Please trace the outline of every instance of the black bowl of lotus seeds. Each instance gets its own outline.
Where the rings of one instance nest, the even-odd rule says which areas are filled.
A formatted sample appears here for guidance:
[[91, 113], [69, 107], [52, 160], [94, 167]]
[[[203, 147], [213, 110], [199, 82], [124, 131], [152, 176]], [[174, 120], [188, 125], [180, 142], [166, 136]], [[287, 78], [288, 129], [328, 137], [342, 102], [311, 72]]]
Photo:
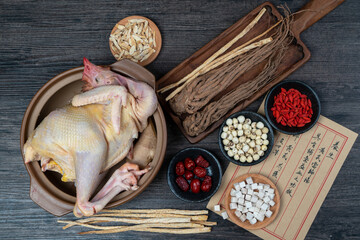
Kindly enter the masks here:
[[233, 114], [224, 121], [219, 130], [219, 142], [220, 150], [227, 160], [235, 164], [243, 166], [253, 166], [265, 160], [272, 150], [274, 143], [274, 134], [271, 126], [265, 118], [258, 113], [246, 111], [242, 111]]

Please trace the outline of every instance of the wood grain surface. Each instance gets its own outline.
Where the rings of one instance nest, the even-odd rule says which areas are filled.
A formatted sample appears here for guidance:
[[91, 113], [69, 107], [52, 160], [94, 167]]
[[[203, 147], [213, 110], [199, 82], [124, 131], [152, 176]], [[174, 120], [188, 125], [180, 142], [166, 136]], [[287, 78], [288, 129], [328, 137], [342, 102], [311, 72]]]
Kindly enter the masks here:
[[[22, 161], [19, 145], [19, 140], [21, 121], [26, 108], [32, 97], [44, 83], [59, 73], [82, 64], [82, 57], [86, 57], [97, 64], [110, 64], [115, 61], [109, 49], [108, 38], [112, 27], [121, 19], [130, 15], [141, 15], [152, 19], [158, 26], [162, 34], [163, 43], [162, 50], [156, 60], [146, 67], [159, 78], [264, 1], [259, 0], [173, 1], [94, 1], [40, 1], [0, 0], [0, 190], [0, 239], [177, 239], [181, 238], [212, 239], [258, 239], [258, 237], [210, 212], [209, 220], [219, 222], [210, 233], [187, 236], [134, 232], [129, 232], [98, 236], [83, 236], [75, 234], [83, 229], [79, 227], [62, 230], [61, 225], [56, 222], [57, 218], [48, 213], [32, 202], [29, 197], [29, 178]], [[304, 81], [314, 88], [322, 102], [322, 114], [356, 132], [360, 133], [360, 72], [359, 68], [360, 38], [360, 1], [348, 0], [303, 33], [301, 38], [312, 53], [311, 60], [288, 78]], [[358, 179], [360, 147], [358, 139], [349, 155], [316, 218], [307, 236], [308, 239], [359, 239], [360, 209], [360, 187]], [[217, 141], [217, 130], [197, 144], [191, 145], [180, 132], [172, 120], [167, 115], [168, 135], [168, 146], [164, 164], [158, 175], [145, 191], [132, 201], [121, 206], [121, 208], [156, 208], [205, 209], [207, 202], [194, 204], [184, 202], [176, 198], [170, 190], [166, 182], [166, 170], [169, 160], [177, 151], [190, 146], [204, 147], [218, 157], [224, 170], [228, 163], [221, 155]], [[283, 1], [271, 1], [275, 6], [286, 2], [292, 11], [299, 10], [307, 0]], [[253, 112], [259, 107], [262, 97], [245, 109]], [[71, 214], [60, 219], [75, 219]]]

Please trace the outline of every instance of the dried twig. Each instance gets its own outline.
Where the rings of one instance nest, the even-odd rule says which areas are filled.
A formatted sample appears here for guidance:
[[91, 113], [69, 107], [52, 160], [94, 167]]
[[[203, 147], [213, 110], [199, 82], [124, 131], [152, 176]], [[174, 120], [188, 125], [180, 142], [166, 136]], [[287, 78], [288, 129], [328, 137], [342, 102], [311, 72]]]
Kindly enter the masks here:
[[[101, 217], [99, 214], [95, 217], [88, 218], [77, 220], [78, 221], [73, 221], [67, 225], [62, 228], [66, 229], [72, 226], [77, 225], [77, 223], [89, 223], [94, 221], [115, 222], [121, 222], [125, 223], [136, 224], [153, 223], [154, 219], [153, 218], [143, 219], [135, 219], [123, 218], [105, 217]], [[190, 222], [191, 218], [187, 217], [175, 218], [169, 218], [163, 217], [165, 218], [156, 218], [156, 222], [159, 223], [183, 223]]]
[[183, 78], [177, 82], [173, 84], [171, 84], [157, 91], [161, 93], [162, 93], [180, 85], [180, 84], [184, 83], [181, 87], [175, 90], [174, 92], [179, 92], [191, 81], [192, 77], [198, 73], [198, 72], [215, 59], [226, 51], [236, 42], [251, 30], [253, 27], [260, 19], [266, 11], [266, 10], [267, 9], [263, 8], [254, 19], [250, 22], [248, 26], [246, 26], [244, 30], [240, 32], [237, 36], [216, 52], [203, 63], [199, 66], [193, 71]]
[[[68, 221], [60, 220], [57, 222], [68, 224], [62, 228], [66, 229], [75, 225], [95, 229], [96, 231], [81, 232], [80, 234], [101, 234], [122, 232], [129, 231], [142, 231], [163, 233], [184, 234], [195, 233], [210, 232], [212, 228], [204, 226], [212, 226], [216, 225], [216, 222], [210, 222], [206, 221], [209, 216], [205, 215], [209, 212], [206, 210], [197, 211], [187, 210], [165, 209], [135, 209], [133, 210], [103, 210], [102, 213], [89, 218], [80, 219], [75, 221]], [[132, 224], [136, 225], [123, 225], [107, 226], [95, 225], [95, 223], [100, 223], [104, 222], [108, 223], [113, 222], [118, 222]], [[119, 218], [116, 216], [122, 216]]]
[[189, 218], [192, 220], [207, 220], [208, 216], [206, 215], [199, 215], [193, 216], [189, 215], [185, 216], [178, 214], [160, 214], [162, 213], [156, 214], [144, 214], [126, 213], [102, 213], [104, 214], [99, 214], [96, 216], [101, 217], [129, 217], [148, 218], [161, 218], [165, 217], [170, 218]]
[[118, 209], [104, 209], [100, 212], [103, 213], [103, 212], [116, 213], [166, 213], [171, 214], [190, 215], [201, 215], [208, 214], [208, 210], [188, 210], [168, 209]]
[[123, 229], [115, 229], [105, 230], [95, 231], [81, 232], [78, 234], [101, 234], [114, 233], [128, 231], [152, 232], [158, 233], [162, 233], [183, 234], [193, 234], [200, 233], [211, 232], [211, 228], [209, 227], [197, 227], [184, 229], [158, 228], [145, 227], [138, 225], [138, 226], [130, 228], [130, 226], [127, 230]]
[[[228, 64], [233, 64], [238, 67], [234, 70], [229, 71], [226, 77], [218, 75], [208, 79], [205, 78], [194, 81], [194, 85], [197, 81], [202, 81], [201, 90], [199, 90], [200, 87], [196, 90], [190, 88], [193, 84], [189, 85], [188, 92], [183, 91], [179, 97], [187, 96], [185, 101], [175, 101], [171, 102], [173, 109], [178, 109], [178, 112], [186, 110], [189, 114], [190, 110], [192, 113], [185, 118], [183, 122], [183, 126], [186, 132], [191, 136], [195, 136], [206, 130], [212, 124], [225, 115], [233, 106], [250, 97], [269, 82], [276, 77], [276, 71], [281, 62], [282, 58], [292, 39], [290, 32], [290, 26], [291, 20], [287, 11], [286, 16], [281, 22], [281, 24], [273, 36], [274, 41], [248, 54], [243, 58]], [[236, 76], [232, 73], [240, 70], [240, 68], [253, 67], [263, 62], [266, 60], [267, 64], [257, 77], [247, 82], [240, 84], [234, 89], [224, 95], [219, 99], [208, 104], [212, 97], [216, 95], [220, 91], [224, 82], [236, 80], [240, 75]], [[214, 90], [212, 82], [218, 83], [219, 81], [223, 84]], [[225, 69], [217, 69], [221, 74]], [[216, 81], [211, 79], [216, 77]], [[245, 59], [249, 56], [249, 60]], [[200, 110], [204, 106], [206, 107]]]
[[[249, 45], [245, 47], [241, 46], [237, 48], [225, 55], [217, 59], [212, 62], [207, 66], [206, 66], [200, 71], [196, 74], [190, 79], [188, 80], [192, 80], [199, 76], [208, 72], [213, 69], [214, 69], [235, 57], [245, 53], [251, 50], [252, 49], [262, 46], [272, 41], [273, 40], [270, 36], [269, 38], [264, 39]], [[166, 101], [168, 101], [176, 95], [179, 91], [176, 91], [184, 86], [185, 85], [182, 85], [168, 96], [166, 97]]]

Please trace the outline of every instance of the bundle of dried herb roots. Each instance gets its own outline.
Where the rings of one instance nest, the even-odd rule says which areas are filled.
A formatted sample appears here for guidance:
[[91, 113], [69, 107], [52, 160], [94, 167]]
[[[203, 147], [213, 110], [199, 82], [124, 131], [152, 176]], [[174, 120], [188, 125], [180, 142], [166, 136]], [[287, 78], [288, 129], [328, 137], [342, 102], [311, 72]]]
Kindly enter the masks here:
[[[166, 209], [127, 209], [125, 210], [103, 210], [98, 214], [88, 218], [81, 219], [74, 221], [59, 220], [58, 222], [68, 224], [62, 228], [66, 229], [73, 226], [80, 226], [95, 229], [90, 231], [82, 232], [78, 234], [102, 234], [115, 233], [129, 231], [154, 232], [161, 233], [184, 234], [192, 234], [210, 232], [212, 226], [216, 225], [216, 222], [211, 222], [207, 221], [208, 217], [208, 210], [188, 210]], [[124, 223], [128, 225], [117, 225], [120, 223]], [[110, 223], [114, 223], [110, 226], [108, 224]]]
[[[269, 40], [260, 44], [259, 43], [267, 39], [259, 40], [257, 47], [251, 49], [226, 61], [223, 65], [197, 77], [185, 86], [169, 102], [171, 107], [176, 114], [180, 116], [183, 114], [189, 114], [183, 122], [183, 126], [186, 132], [191, 136], [197, 136], [222, 117], [237, 104], [245, 100], [250, 97], [275, 78], [276, 71], [286, 51], [292, 40], [290, 29], [291, 19], [288, 11], [285, 11], [286, 17], [282, 19], [272, 27], [275, 31]], [[265, 66], [259, 74], [253, 79], [239, 85], [234, 89], [223, 96], [219, 100], [209, 103], [216, 95], [223, 91], [246, 72], [263, 62], [267, 62]]]

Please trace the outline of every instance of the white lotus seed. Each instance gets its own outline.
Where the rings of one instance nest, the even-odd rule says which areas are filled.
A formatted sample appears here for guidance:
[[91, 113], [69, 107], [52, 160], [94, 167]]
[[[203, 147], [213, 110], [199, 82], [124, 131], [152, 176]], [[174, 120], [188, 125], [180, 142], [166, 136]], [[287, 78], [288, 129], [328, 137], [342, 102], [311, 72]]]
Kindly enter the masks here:
[[256, 139], [255, 143], [258, 145], [263, 145], [263, 140], [261, 139]]
[[259, 129], [258, 128], [255, 132], [255, 133], [257, 136], [261, 136], [262, 135], [262, 131]]
[[269, 143], [269, 139], [268, 141], [267, 139], [263, 141], [264, 146], [265, 145], [268, 145]]
[[227, 151], [227, 153], [229, 157], [233, 157], [234, 156], [234, 152], [232, 150], [228, 150], [230, 151]]
[[256, 139], [256, 135], [255, 134], [251, 134], [250, 137], [253, 141], [254, 140]]
[[256, 131], [255, 127], [254, 129], [253, 127], [251, 130], [251, 133], [255, 133]]
[[248, 145], [244, 145], [242, 149], [245, 153], [248, 152], [249, 148], [249, 146]]
[[262, 151], [266, 151], [268, 149], [266, 145], [262, 145], [261, 148]]
[[256, 125], [256, 127], [260, 129], [264, 128], [264, 124], [262, 122], [258, 122]]
[[250, 163], [253, 161], [253, 158], [250, 156], [247, 157], [247, 162]]
[[233, 144], [238, 144], [239, 143], [239, 139], [236, 137], [234, 137], [232, 141], [235, 143]]
[[232, 120], [234, 125], [237, 124], [238, 124], [238, 119], [237, 118], [233, 118]]
[[248, 124], [243, 124], [243, 129], [246, 130], [250, 129], [250, 125]]
[[265, 133], [261, 135], [261, 138], [265, 140], [266, 138], [267, 140], [267, 133], [266, 135]]
[[244, 132], [243, 130], [238, 130], [237, 135], [239, 136], [243, 136]]
[[247, 136], [249, 136], [251, 133], [249, 129], [248, 129], [244, 131], [244, 134]]
[[226, 147], [229, 143], [230, 142], [229, 139], [225, 139], [224, 138], [223, 143]]
[[251, 119], [247, 118], [245, 120], [245, 124], [251, 125], [250, 124], [252, 123]]
[[242, 115], [237, 118], [239, 122], [239, 123], [243, 123], [245, 121], [245, 117]]
[[229, 130], [230, 132], [234, 130], [235, 129], [233, 125], [231, 125], [230, 127], [229, 125]]
[[237, 128], [238, 130], [242, 130], [243, 129], [243, 125], [239, 123], [237, 126]]
[[231, 134], [229, 134], [227, 138], [228, 140], [232, 140], [233, 139], [233, 135]]
[[230, 133], [235, 137], [237, 136], [237, 131], [234, 130]]
[[224, 126], [223, 129], [224, 132], [228, 132], [229, 131], [229, 127], [228, 126]]
[[222, 132], [221, 137], [223, 139], [227, 138], [227, 133], [226, 132]]
[[250, 147], [253, 148], [254, 148], [256, 144], [255, 143], [254, 141], [251, 141], [249, 144]]
[[240, 158], [240, 162], [246, 162], [247, 158], [247, 156], [246, 158], [243, 154]]
[[258, 150], [258, 154], [261, 156], [265, 155], [264, 154], [264, 151], [260, 150], [259, 152]]
[[251, 141], [250, 137], [249, 139], [248, 137], [245, 142], [248, 143]]
[[260, 145], [256, 145], [255, 148], [256, 152], [260, 151], [261, 150], [261, 146]]
[[253, 158], [255, 161], [259, 160], [260, 156], [258, 154], [254, 154]]
[[253, 147], [252, 149], [251, 147], [248, 151], [248, 154], [253, 155], [254, 153]]
[[234, 157], [235, 160], [239, 160], [240, 158], [240, 157], [237, 153]]
[[256, 128], [256, 122], [252, 122], [251, 125], [252, 128]]
[[238, 124], [233, 124], [234, 129], [237, 129]]
[[268, 133], [269, 131], [270, 130], [266, 127], [265, 126], [262, 130], [263, 133]]
[[231, 149], [227, 146], [225, 146], [224, 149], [226, 151], [230, 150]]
[[245, 143], [246, 141], [246, 137], [245, 136], [241, 136], [239, 139], [240, 143]]
[[243, 155], [244, 153], [245, 152], [240, 149], [238, 151], [239, 156], [240, 155]]
[[230, 126], [231, 126], [233, 122], [232, 123], [232, 119], [227, 119], [226, 122], [227, 125]]

